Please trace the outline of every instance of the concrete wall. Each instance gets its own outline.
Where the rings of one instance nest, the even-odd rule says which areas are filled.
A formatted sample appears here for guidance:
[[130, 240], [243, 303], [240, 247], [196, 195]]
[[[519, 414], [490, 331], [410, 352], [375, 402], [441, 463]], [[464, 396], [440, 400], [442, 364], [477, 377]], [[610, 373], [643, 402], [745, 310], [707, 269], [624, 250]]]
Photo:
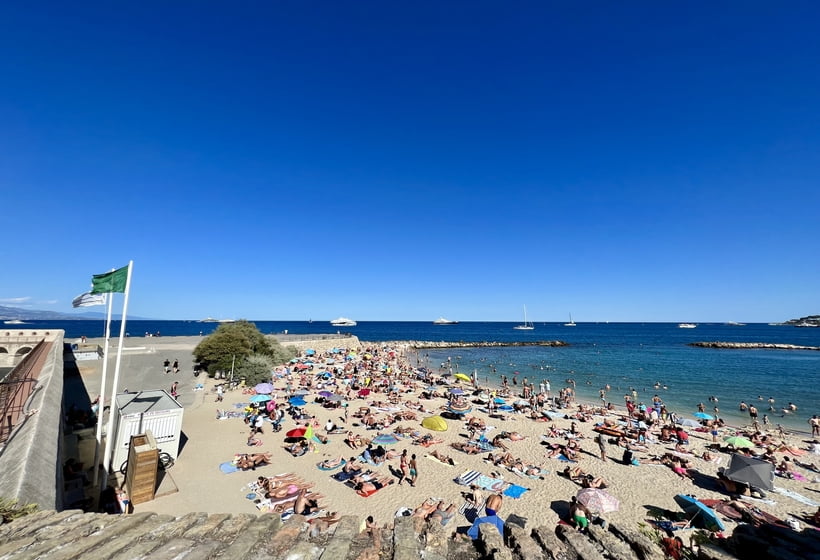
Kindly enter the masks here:
[[17, 499], [22, 503], [35, 503], [42, 509], [62, 509], [63, 474], [61, 466], [63, 374], [63, 331], [51, 331], [49, 338], [54, 341], [39, 375], [36, 388], [25, 408], [28, 416], [17, 425], [0, 453], [0, 496]]

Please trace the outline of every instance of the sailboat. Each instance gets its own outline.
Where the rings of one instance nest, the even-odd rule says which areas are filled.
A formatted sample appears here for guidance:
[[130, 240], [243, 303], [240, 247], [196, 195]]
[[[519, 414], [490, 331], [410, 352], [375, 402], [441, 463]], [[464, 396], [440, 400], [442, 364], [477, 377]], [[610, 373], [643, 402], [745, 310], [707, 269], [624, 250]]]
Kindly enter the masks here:
[[569, 315], [569, 322], [564, 324], [564, 326], [569, 327], [575, 327], [576, 325], [576, 324], [572, 319], [571, 312]]
[[534, 326], [532, 322], [527, 322], [527, 317], [526, 306], [524, 306], [524, 323], [520, 325], [515, 325], [517, 326], [513, 327], [516, 330], [533, 330]]

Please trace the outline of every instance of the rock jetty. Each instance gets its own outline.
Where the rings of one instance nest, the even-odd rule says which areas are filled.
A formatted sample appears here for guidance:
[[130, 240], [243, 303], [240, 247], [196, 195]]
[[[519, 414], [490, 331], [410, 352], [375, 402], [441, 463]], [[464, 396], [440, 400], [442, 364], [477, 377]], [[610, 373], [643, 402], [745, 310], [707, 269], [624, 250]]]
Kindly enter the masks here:
[[704, 341], [700, 342], [693, 342], [688, 344], [689, 346], [706, 348], [727, 349], [766, 349], [789, 350], [807, 350], [820, 351], [820, 347], [816, 346], [808, 346], [774, 343], [752, 342], [725, 342], [717, 341], [707, 342]]
[[380, 344], [390, 346], [403, 346], [415, 349], [436, 348], [473, 348], [496, 347], [511, 347], [534, 346], [560, 347], [569, 346], [569, 344], [563, 341], [553, 340], [554, 341], [545, 340], [541, 341], [513, 342], [484, 341], [470, 342], [460, 341], [456, 342], [450, 341], [414, 341], [397, 341], [380, 343]]

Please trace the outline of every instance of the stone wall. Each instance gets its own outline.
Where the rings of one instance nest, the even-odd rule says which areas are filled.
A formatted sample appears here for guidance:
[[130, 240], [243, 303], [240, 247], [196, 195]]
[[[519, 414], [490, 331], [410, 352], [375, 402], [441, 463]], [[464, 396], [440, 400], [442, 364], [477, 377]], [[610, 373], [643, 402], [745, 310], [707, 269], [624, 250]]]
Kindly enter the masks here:
[[39, 374], [36, 387], [25, 406], [26, 416], [14, 429], [0, 453], [0, 496], [17, 500], [21, 503], [36, 503], [42, 509], [62, 509], [63, 472], [61, 463], [62, 451], [62, 440], [63, 350], [63, 331], [50, 331], [53, 343]]

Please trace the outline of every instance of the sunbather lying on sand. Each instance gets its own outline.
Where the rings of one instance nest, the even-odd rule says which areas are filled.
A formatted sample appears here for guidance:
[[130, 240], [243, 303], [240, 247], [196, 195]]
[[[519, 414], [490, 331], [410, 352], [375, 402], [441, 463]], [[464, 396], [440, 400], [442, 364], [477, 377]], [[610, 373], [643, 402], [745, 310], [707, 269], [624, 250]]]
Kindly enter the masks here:
[[454, 442], [450, 445], [454, 448], [468, 454], [477, 454], [482, 451], [480, 447], [473, 443]]
[[355, 488], [357, 492], [367, 493], [375, 491], [392, 484], [395, 483], [395, 479], [385, 476], [378, 476], [366, 481], [356, 483]]
[[445, 455], [441, 453], [436, 450], [433, 450], [428, 454], [441, 462], [452, 465], [456, 465], [454, 461], [450, 456]]
[[236, 466], [243, 470], [249, 470], [247, 469], [255, 470], [256, 466], [260, 466], [271, 462], [271, 453], [256, 453], [254, 454], [238, 454], [236, 458]]

